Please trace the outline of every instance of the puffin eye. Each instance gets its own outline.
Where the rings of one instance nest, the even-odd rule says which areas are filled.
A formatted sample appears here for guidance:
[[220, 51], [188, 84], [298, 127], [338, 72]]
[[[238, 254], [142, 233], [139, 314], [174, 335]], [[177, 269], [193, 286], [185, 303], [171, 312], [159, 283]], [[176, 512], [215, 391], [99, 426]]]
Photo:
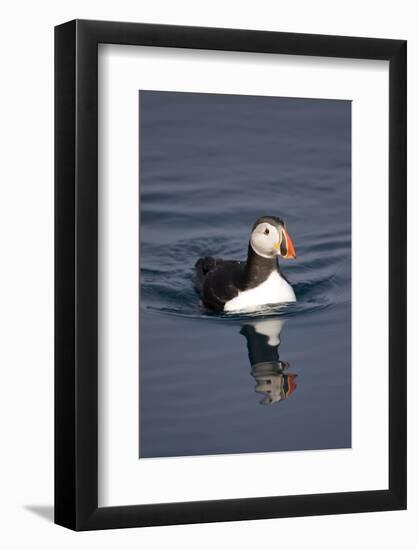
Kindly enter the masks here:
[[264, 232], [265, 235], [269, 235], [269, 230], [267, 227]]

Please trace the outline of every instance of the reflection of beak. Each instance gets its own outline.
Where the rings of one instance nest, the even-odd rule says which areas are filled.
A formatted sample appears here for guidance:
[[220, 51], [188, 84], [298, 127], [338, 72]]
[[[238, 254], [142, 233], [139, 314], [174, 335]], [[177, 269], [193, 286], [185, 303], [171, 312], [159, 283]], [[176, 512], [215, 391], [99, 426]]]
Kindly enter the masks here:
[[295, 379], [297, 376], [297, 374], [288, 374], [287, 382], [288, 384], [288, 389], [286, 393], [286, 397], [290, 396], [295, 390], [297, 387], [297, 383], [296, 385]]
[[296, 254], [295, 249], [291, 238], [289, 234], [286, 229], [282, 228], [282, 238], [281, 243], [277, 243], [273, 246], [277, 251], [278, 249], [281, 256], [286, 259], [296, 259]]

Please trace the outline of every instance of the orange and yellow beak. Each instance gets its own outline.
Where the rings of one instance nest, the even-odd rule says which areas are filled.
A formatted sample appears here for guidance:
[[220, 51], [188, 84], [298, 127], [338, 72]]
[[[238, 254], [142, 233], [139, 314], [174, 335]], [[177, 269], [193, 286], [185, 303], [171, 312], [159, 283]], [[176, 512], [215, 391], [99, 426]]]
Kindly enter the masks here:
[[296, 259], [296, 252], [291, 238], [289, 234], [285, 228], [282, 228], [282, 238], [280, 243], [276, 243], [274, 246], [275, 249], [278, 250], [281, 256], [286, 259]]

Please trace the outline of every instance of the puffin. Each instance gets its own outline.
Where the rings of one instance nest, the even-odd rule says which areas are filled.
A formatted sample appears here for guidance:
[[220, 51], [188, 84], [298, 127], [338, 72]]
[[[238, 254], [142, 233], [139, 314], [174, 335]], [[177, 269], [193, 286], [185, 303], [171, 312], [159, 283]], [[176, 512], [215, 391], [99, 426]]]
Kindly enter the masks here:
[[262, 216], [253, 225], [250, 237], [246, 262], [208, 257], [199, 258], [195, 264], [196, 276], [196, 288], [205, 307], [211, 310], [221, 312], [233, 312], [258, 309], [266, 305], [287, 303], [296, 301], [296, 296], [292, 287], [281, 271], [278, 260], [280, 256], [285, 259], [296, 259], [296, 253], [292, 240], [286, 228], [285, 222], [281, 218], [273, 216]]

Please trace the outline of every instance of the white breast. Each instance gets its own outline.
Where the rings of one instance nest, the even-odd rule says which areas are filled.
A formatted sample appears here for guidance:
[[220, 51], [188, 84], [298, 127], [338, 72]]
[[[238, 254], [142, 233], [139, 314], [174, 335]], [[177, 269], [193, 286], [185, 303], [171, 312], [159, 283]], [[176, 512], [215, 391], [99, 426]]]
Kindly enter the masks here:
[[290, 284], [275, 270], [265, 281], [255, 288], [241, 292], [234, 298], [226, 303], [223, 310], [227, 312], [242, 310], [255, 309], [263, 305], [297, 301], [294, 292]]

